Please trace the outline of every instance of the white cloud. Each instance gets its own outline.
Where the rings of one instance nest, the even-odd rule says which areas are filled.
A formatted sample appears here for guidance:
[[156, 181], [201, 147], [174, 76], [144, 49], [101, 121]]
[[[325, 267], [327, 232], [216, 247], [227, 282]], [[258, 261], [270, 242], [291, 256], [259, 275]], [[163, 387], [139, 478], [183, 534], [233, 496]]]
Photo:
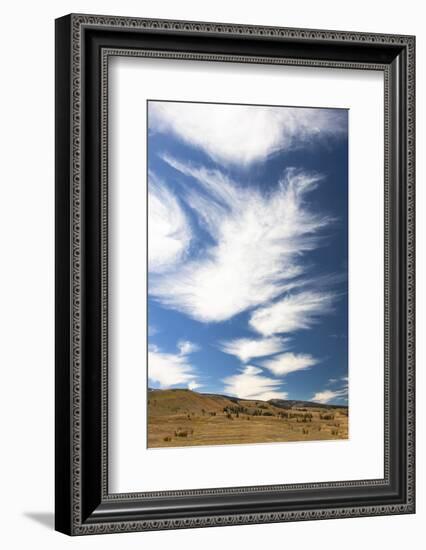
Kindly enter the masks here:
[[312, 397], [311, 401], [317, 402], [323, 404], [327, 403], [336, 397], [336, 392], [329, 390], [326, 390], [318, 392]]
[[278, 337], [271, 337], [273, 338], [256, 339], [241, 338], [223, 342], [219, 344], [221, 351], [237, 357], [244, 363], [253, 358], [266, 356], [274, 354], [284, 350], [289, 339], [286, 339]]
[[330, 378], [327, 383], [328, 384], [330, 385], [339, 384], [341, 381], [346, 383], [346, 387], [348, 383], [348, 377], [346, 376], [344, 376], [340, 378]]
[[171, 272], [151, 278], [149, 293], [165, 306], [182, 312], [201, 322], [220, 322], [275, 298], [284, 292], [302, 283], [295, 279], [306, 271], [302, 260], [303, 252], [311, 250], [318, 246], [318, 232], [331, 222], [330, 218], [313, 213], [306, 207], [305, 194], [317, 185], [320, 176], [289, 169], [274, 190], [266, 192], [260, 187], [245, 187], [236, 184], [220, 172], [213, 170], [199, 169], [165, 157], [167, 162], [182, 173], [195, 179], [198, 184], [186, 187], [185, 199], [211, 238], [211, 244], [191, 259], [187, 260]]
[[[346, 383], [342, 388], [334, 390], [326, 390], [320, 391], [314, 394], [314, 395], [310, 400], [316, 402], [323, 404], [329, 403], [331, 401], [337, 400], [341, 400], [346, 401], [348, 394], [348, 384]], [[342, 377], [341, 381], [342, 380], [347, 382], [347, 377]]]
[[196, 380], [196, 375], [193, 367], [188, 362], [186, 357], [180, 355], [164, 353], [157, 351], [148, 351], [148, 377], [151, 382], [158, 383], [160, 387], [164, 389], [180, 385], [187, 385]]
[[191, 230], [187, 219], [177, 199], [156, 176], [150, 172], [148, 186], [148, 218], [149, 222], [148, 235], [148, 253], [149, 271], [154, 272], [162, 272], [172, 267], [184, 257], [189, 247], [191, 239]]
[[297, 371], [307, 369], [317, 364], [319, 361], [310, 355], [306, 354], [283, 353], [272, 358], [261, 362], [261, 366], [266, 368], [272, 372], [275, 376], [282, 376]]
[[149, 325], [148, 328], [148, 336], [153, 336], [157, 335], [160, 331], [157, 327], [153, 325]]
[[164, 389], [173, 387], [186, 385], [190, 389], [195, 389], [201, 386], [198, 381], [197, 373], [195, 369], [188, 360], [188, 355], [200, 349], [196, 344], [188, 341], [180, 341], [177, 345], [179, 352], [178, 354], [166, 353], [162, 352], [158, 346], [150, 344], [148, 348], [148, 377], [151, 382], [159, 384], [160, 388]]
[[288, 295], [274, 303], [258, 309], [251, 315], [249, 323], [252, 328], [264, 336], [270, 336], [279, 333], [287, 333], [303, 329], [307, 329], [317, 322], [319, 316], [330, 312], [332, 308], [332, 304], [334, 297], [332, 293], [313, 291], [304, 291], [302, 292]]
[[190, 381], [188, 384], [188, 389], [192, 391], [194, 391], [200, 387], [202, 387], [202, 385], [194, 381]]
[[215, 160], [225, 164], [248, 165], [256, 161], [266, 160], [268, 156], [279, 151], [294, 149], [319, 138], [329, 139], [347, 132], [345, 112], [333, 109], [326, 109], [213, 104], [172, 102], [149, 102], [149, 127], [151, 132], [171, 133], [185, 142], [202, 150]]
[[190, 341], [180, 340], [177, 345], [180, 355], [187, 355], [196, 352], [200, 350], [200, 347], [196, 344]]
[[148, 351], [155, 353], [160, 351], [160, 348], [155, 344], [151, 343], [149, 344], [148, 345]]
[[286, 399], [288, 396], [287, 392], [280, 391], [278, 388], [282, 385], [281, 381], [264, 376], [261, 369], [253, 366], [248, 365], [241, 370], [239, 374], [233, 375], [224, 379], [225, 386], [224, 391], [225, 394], [245, 399], [256, 399], [266, 401], [270, 399]]

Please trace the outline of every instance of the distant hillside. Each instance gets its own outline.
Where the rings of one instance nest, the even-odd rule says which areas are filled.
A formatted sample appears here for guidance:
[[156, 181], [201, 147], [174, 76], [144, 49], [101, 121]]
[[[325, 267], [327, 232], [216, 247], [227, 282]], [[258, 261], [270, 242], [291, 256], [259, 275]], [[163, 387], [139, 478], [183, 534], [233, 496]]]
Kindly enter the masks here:
[[148, 395], [148, 404], [152, 405], [149, 412], [154, 415], [162, 415], [165, 413], [175, 413], [179, 410], [188, 413], [202, 414], [202, 411], [222, 411], [224, 407], [230, 406], [234, 406], [234, 401], [224, 396], [217, 395], [203, 394], [187, 389], [180, 389], [157, 390], [151, 390]]
[[159, 389], [148, 388], [149, 392], [154, 394], [165, 403], [172, 407], [174, 402], [178, 402], [182, 405], [182, 398], [188, 402], [188, 406], [194, 407], [198, 413], [200, 408], [207, 408], [204, 406], [223, 407], [234, 404], [240, 404], [248, 406], [255, 406], [256, 403], [268, 404], [281, 409], [303, 408], [334, 409], [346, 409], [347, 405], [323, 404], [314, 402], [299, 400], [294, 400], [272, 399], [265, 401], [253, 399], [243, 399], [228, 395], [196, 392], [185, 388], [179, 388], [163, 390]]
[[337, 408], [335, 409], [346, 408], [348, 407], [346, 405], [324, 404], [314, 402], [306, 401], [290, 400], [272, 399], [267, 402], [272, 404], [277, 407], [284, 408], [284, 409], [306, 407], [310, 408], [314, 407], [317, 408], [332, 409]]
[[291, 400], [272, 400], [268, 401], [243, 399], [217, 394], [204, 394], [186, 389], [177, 389], [159, 390], [150, 388], [148, 395], [148, 447], [173, 447], [203, 445], [221, 445], [241, 443], [255, 443], [341, 439], [348, 438], [348, 411], [347, 407]]

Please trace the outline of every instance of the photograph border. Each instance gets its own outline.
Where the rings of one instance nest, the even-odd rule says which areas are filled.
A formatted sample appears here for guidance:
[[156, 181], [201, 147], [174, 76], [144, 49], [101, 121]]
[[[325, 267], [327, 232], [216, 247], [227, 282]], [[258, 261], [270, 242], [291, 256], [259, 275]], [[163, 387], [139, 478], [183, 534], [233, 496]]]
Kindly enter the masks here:
[[[56, 530], [75, 535], [361, 516], [414, 513], [414, 134], [415, 130], [414, 59], [415, 38], [411, 36], [388, 35], [191, 22], [71, 14], [56, 21], [56, 428]], [[385, 382], [384, 480], [370, 480], [141, 493], [108, 493], [108, 141], [108, 58], [122, 56], [274, 64], [383, 71], [385, 79], [384, 113], [385, 117], [384, 171], [385, 241]]]
[[[347, 123], [349, 127], [349, 108], [345, 107], [316, 106], [285, 104], [270, 104], [243, 102], [208, 101], [173, 99], [164, 99], [146, 98], [146, 156], [147, 160], [145, 169], [146, 179], [146, 206], [145, 210], [146, 222], [146, 297], [147, 301], [145, 341], [146, 347], [145, 359], [146, 363], [145, 384], [145, 391], [147, 395], [150, 389], [149, 380], [149, 306], [148, 302], [149, 296], [149, 212], [148, 206], [149, 198], [149, 107], [149, 103], [166, 103], [195, 105], [218, 105], [228, 107], [239, 107], [283, 109], [323, 110], [344, 111], [347, 115]], [[267, 441], [243, 442], [234, 441], [227, 443], [207, 443], [183, 446], [178, 445], [159, 447], [149, 446], [149, 407], [147, 398], [146, 409], [146, 449], [198, 447], [203, 447], [237, 445], [267, 444], [272, 442]], [[108, 86], [110, 81], [109, 68], [110, 56], [106, 50], [108, 57], [104, 67], [106, 75], [104, 80], [106, 95], [109, 100], [111, 95]], [[108, 264], [108, 254], [102, 255], [106, 260], [105, 272], [107, 276], [105, 287], [109, 289], [108, 276], [109, 271]], [[331, 441], [335, 439], [301, 439], [300, 442]], [[108, 168], [105, 164], [106, 176], [103, 180], [104, 187], [108, 190]], [[349, 165], [346, 175], [346, 188], [349, 189]], [[109, 250], [108, 237], [104, 243], [105, 251]], [[101, 145], [108, 150], [110, 146], [108, 140]], [[105, 211], [108, 211], [108, 191], [106, 197]], [[286, 443], [286, 440], [276, 440], [271, 443]], [[337, 440], [349, 440], [349, 430], [346, 438], [337, 438]], [[153, 389], [182, 389], [178, 387], [171, 388], [150, 388]], [[105, 365], [106, 376], [111, 365]], [[105, 321], [108, 325], [109, 314], [107, 311]], [[218, 393], [219, 397], [230, 397], [224, 394]], [[111, 155], [107, 154], [108, 162], [111, 163]], [[244, 400], [259, 400], [252, 398], [240, 398]], [[111, 130], [107, 127], [107, 134], [111, 135]], [[111, 403], [105, 403], [104, 407], [109, 407]], [[346, 406], [349, 412], [349, 405], [347, 401]], [[104, 415], [111, 414], [111, 409]], [[349, 159], [349, 150], [346, 151]], [[349, 222], [347, 218], [346, 222], [348, 227]], [[210, 392], [201, 391], [201, 394]], [[108, 104], [105, 111], [108, 112]], [[349, 334], [345, 334], [346, 340]], [[348, 375], [348, 367], [345, 374]], [[109, 492], [105, 490], [105, 496]], [[134, 56], [138, 57], [136, 51]], [[348, 208], [349, 198], [346, 207]], [[385, 389], [388, 383], [385, 382]], [[346, 256], [345, 261], [349, 260]], [[331, 405], [335, 407], [336, 403]], [[384, 469], [386, 473], [386, 464]]]

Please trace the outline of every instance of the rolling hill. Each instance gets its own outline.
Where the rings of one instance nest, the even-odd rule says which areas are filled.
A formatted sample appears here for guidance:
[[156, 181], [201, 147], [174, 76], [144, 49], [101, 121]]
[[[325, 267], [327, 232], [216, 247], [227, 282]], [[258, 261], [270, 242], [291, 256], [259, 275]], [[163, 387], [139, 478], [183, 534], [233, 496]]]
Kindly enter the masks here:
[[222, 445], [226, 444], [276, 442], [328, 439], [346, 439], [348, 435], [348, 408], [343, 406], [325, 405], [303, 401], [277, 400], [266, 401], [241, 399], [217, 394], [204, 394], [186, 389], [170, 389], [166, 390], [148, 389], [148, 447], [171, 447], [201, 445]]

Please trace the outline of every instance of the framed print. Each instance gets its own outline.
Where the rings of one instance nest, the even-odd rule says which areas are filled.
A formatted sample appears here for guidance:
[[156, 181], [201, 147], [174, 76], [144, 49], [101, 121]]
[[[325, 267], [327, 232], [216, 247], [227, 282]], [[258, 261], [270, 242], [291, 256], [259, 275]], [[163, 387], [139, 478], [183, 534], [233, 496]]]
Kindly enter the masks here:
[[56, 530], [73, 535], [414, 513], [414, 153], [415, 149], [414, 36], [404, 36], [71, 14], [56, 21]]

